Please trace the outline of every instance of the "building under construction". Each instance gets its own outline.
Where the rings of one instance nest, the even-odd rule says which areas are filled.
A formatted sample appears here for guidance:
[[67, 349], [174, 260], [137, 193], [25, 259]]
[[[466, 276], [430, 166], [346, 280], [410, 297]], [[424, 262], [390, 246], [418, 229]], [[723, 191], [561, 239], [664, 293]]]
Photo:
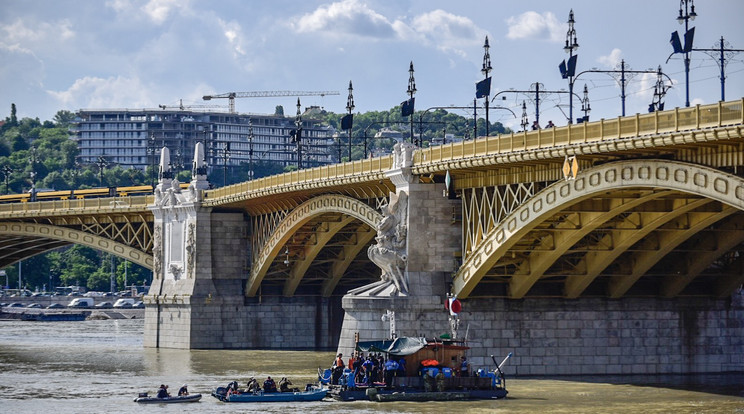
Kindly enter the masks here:
[[[283, 166], [298, 165], [298, 146], [292, 131], [297, 129], [296, 118], [278, 115], [243, 114], [223, 112], [197, 111], [182, 107], [155, 109], [79, 109], [72, 132], [80, 150], [79, 161], [84, 164], [95, 164], [103, 159], [108, 165], [117, 164], [125, 168], [136, 168], [144, 171], [149, 166], [157, 166], [160, 148], [169, 147], [172, 164], [176, 170], [190, 170], [195, 143], [202, 140], [206, 149], [206, 161], [210, 169], [219, 168], [231, 169], [243, 164], [270, 162]], [[336, 162], [333, 136], [335, 129], [311, 118], [312, 111], [306, 110], [301, 119], [300, 165], [303, 169]]]

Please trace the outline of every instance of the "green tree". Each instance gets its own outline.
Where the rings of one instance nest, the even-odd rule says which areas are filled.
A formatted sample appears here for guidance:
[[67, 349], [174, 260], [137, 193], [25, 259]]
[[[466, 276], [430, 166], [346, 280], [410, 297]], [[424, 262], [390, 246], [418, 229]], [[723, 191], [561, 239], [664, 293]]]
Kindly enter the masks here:
[[61, 127], [66, 128], [75, 120], [76, 116], [73, 112], [66, 110], [59, 110], [55, 115], [53, 119], [54, 123], [57, 127]]
[[18, 122], [17, 119], [17, 109], [15, 103], [11, 103], [11, 111], [9, 120], [10, 126], [16, 126]]

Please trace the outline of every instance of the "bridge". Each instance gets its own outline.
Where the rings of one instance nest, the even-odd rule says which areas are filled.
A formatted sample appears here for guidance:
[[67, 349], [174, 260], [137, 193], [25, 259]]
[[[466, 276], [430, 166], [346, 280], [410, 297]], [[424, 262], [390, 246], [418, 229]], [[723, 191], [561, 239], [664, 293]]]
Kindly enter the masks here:
[[[739, 289], [744, 280], [744, 133], [744, 99], [541, 130], [486, 137], [424, 149], [400, 144], [394, 155], [290, 172], [212, 190], [198, 173], [190, 189], [182, 191], [164, 174], [154, 196], [0, 204], [0, 263], [4, 265], [71, 243], [88, 245], [154, 269], [154, 282], [147, 299], [146, 346], [198, 348], [225, 347], [331, 348], [350, 351], [355, 332], [367, 339], [391, 334], [379, 316], [393, 309], [399, 331], [408, 334], [447, 330], [457, 336], [456, 320], [439, 311], [447, 294], [458, 296], [468, 310], [461, 318], [482, 331], [476, 335], [486, 353], [526, 345], [534, 354], [521, 361], [528, 373], [573, 373], [570, 365], [545, 370], [547, 344], [538, 346], [501, 339], [504, 311], [522, 315], [511, 336], [533, 323], [530, 335], [544, 336], [546, 331], [587, 328], [557, 319], [574, 316], [607, 327], [585, 333], [590, 337], [622, 324], [633, 305], [647, 309], [640, 325], [668, 326], [670, 344], [690, 342], [668, 369], [679, 371], [698, 349], [691, 344], [710, 339], [724, 355], [744, 337]], [[648, 373], [637, 363], [618, 362], [609, 371], [589, 362], [581, 373], [628, 373]], [[726, 371], [732, 361], [706, 354], [695, 370]], [[661, 345], [643, 354], [656, 359], [652, 372], [664, 372]], [[731, 330], [701, 332], [717, 317]], [[572, 346], [559, 340], [557, 347], [571, 354]], [[537, 312], [554, 322], [530, 320]], [[719, 336], [738, 338], [721, 345]], [[610, 334], [604, 349], [614, 343]]]

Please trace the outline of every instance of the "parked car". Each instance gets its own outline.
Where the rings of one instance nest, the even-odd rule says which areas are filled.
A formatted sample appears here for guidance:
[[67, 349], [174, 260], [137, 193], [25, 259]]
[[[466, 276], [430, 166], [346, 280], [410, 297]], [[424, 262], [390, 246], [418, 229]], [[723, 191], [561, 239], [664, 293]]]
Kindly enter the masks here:
[[135, 302], [135, 300], [130, 298], [121, 298], [116, 301], [113, 306], [115, 308], [132, 308]]
[[44, 307], [40, 304], [36, 303], [32, 303], [28, 305], [27, 304], [26, 308], [42, 308]]
[[66, 306], [69, 308], [86, 308], [94, 306], [94, 299], [90, 298], [75, 298]]
[[95, 305], [95, 308], [104, 309], [109, 309], [113, 307], [112, 303], [107, 301], [103, 302], [102, 302]]
[[64, 308], [64, 305], [57, 303], [53, 303], [46, 307], [46, 309], [57, 309]]
[[7, 306], [10, 307], [23, 307], [25, 306], [21, 303], [13, 302], [15, 303], [11, 303]]
[[141, 301], [136, 301], [132, 306], [132, 308], [140, 309], [144, 309], [145, 308], [145, 304]]

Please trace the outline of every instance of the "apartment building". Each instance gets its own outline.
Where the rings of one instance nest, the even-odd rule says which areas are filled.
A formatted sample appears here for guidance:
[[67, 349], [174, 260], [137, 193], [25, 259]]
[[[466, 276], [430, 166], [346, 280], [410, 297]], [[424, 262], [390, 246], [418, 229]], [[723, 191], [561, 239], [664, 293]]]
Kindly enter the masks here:
[[[180, 109], [83, 109], [78, 111], [75, 124], [71, 130], [80, 150], [79, 161], [84, 164], [93, 164], [103, 157], [109, 165], [117, 164], [125, 168], [136, 168], [144, 171], [149, 166], [157, 165], [161, 147], [168, 147], [171, 155], [171, 162], [176, 170], [190, 169], [195, 143], [201, 140], [205, 145], [208, 168], [231, 168], [243, 163], [272, 162], [284, 166], [297, 165], [297, 144], [291, 136], [291, 131], [296, 129], [295, 117], [259, 114], [242, 114], [222, 112], [204, 112]], [[303, 169], [336, 162], [333, 137], [335, 129], [302, 115], [301, 163]]]

